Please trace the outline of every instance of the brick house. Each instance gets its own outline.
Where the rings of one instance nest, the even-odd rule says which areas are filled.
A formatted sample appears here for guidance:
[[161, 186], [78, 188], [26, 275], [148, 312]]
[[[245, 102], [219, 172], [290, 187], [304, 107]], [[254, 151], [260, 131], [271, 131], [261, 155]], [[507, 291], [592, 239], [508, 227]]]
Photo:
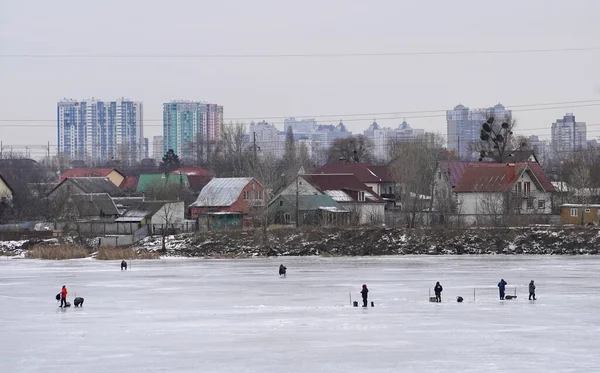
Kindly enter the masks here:
[[243, 214], [244, 226], [250, 225], [254, 216], [262, 212], [265, 205], [265, 198], [264, 187], [255, 179], [251, 177], [241, 177], [239, 178], [214, 178], [203, 188], [195, 202], [190, 205], [190, 211], [192, 219], [197, 219], [200, 214], [212, 212], [238, 212]]

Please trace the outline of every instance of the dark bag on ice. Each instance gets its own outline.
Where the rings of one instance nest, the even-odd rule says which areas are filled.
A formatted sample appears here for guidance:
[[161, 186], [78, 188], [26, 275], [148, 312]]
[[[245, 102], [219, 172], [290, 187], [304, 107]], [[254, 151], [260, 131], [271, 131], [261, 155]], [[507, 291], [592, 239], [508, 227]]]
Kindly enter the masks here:
[[55, 298], [58, 302], [61, 298], [61, 297], [60, 293], [58, 293]]

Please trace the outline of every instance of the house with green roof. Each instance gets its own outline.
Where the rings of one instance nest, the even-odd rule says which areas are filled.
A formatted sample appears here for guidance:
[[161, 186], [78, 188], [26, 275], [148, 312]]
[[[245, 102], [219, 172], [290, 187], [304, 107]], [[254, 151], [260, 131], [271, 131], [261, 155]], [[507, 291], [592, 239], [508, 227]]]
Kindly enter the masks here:
[[189, 188], [189, 182], [188, 175], [184, 174], [172, 174], [166, 175], [163, 173], [158, 174], [141, 174], [139, 177], [137, 186], [136, 193], [142, 194], [147, 192], [153, 188], [162, 188], [168, 185], [179, 186]]

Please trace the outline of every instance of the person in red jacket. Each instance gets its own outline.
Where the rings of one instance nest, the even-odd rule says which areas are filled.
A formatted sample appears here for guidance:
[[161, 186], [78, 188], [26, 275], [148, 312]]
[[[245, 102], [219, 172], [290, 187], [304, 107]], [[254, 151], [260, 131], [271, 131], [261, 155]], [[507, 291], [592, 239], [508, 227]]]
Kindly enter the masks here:
[[67, 289], [65, 285], [63, 285], [60, 293], [61, 295], [61, 302], [60, 307], [62, 308], [64, 304], [64, 307], [66, 307], [67, 303], [66, 299], [68, 294]]

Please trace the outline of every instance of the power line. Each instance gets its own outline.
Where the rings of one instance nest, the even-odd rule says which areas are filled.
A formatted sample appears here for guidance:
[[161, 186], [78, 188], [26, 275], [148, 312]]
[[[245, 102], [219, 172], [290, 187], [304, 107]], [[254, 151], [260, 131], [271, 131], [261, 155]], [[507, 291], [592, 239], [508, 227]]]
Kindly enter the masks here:
[[[408, 111], [369, 113], [341, 114], [329, 114], [319, 115], [297, 116], [299, 118], [307, 118], [316, 119], [330, 117], [341, 117], [343, 122], [361, 121], [368, 120], [365, 118], [351, 118], [357, 116], [366, 116], [379, 117], [378, 120], [432, 118], [445, 117], [447, 109], [440, 109], [436, 110]], [[589, 107], [600, 106], [600, 100], [582, 100], [578, 101], [570, 101], [549, 103], [527, 104], [504, 106], [513, 112], [543, 111], [570, 108]], [[37, 123], [52, 122], [56, 123], [57, 119], [0, 119], [0, 122]], [[248, 117], [224, 118], [224, 121], [234, 121], [276, 119], [285, 119], [294, 117], [285, 116], [287, 117]], [[144, 122], [163, 122], [163, 118], [158, 118], [146, 119], [145, 117]], [[30, 124], [28, 127], [54, 127], [55, 125]], [[21, 125], [15, 124], [0, 124], [0, 127], [21, 127]], [[402, 114], [417, 114], [438, 113], [443, 111], [444, 114], [418, 115], [408, 116]], [[144, 124], [144, 127], [149, 126], [164, 126], [161, 124]], [[285, 122], [271, 122], [268, 124], [280, 124]], [[401, 115], [399, 116], [385, 117], [389, 115]], [[229, 126], [229, 123], [224, 124]]]
[[116, 58], [128, 59], [167, 58], [192, 59], [262, 59], [285, 58], [340, 58], [363, 57], [395, 57], [418, 56], [438, 56], [477, 55], [520, 54], [561, 53], [586, 52], [595, 52], [600, 51], [600, 47], [583, 47], [579, 48], [562, 48], [528, 49], [488, 50], [437, 51], [409, 51], [387, 52], [367, 52], [363, 53], [359, 52], [341, 53], [287, 53], [243, 54], [100, 54], [84, 53], [62, 54], [0, 54], [0, 58], [59, 59], [65, 59]]

